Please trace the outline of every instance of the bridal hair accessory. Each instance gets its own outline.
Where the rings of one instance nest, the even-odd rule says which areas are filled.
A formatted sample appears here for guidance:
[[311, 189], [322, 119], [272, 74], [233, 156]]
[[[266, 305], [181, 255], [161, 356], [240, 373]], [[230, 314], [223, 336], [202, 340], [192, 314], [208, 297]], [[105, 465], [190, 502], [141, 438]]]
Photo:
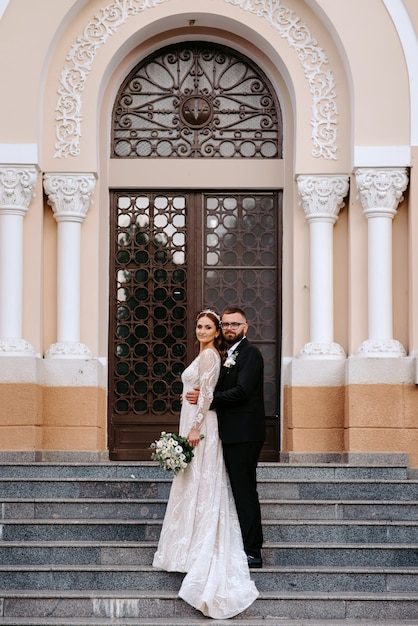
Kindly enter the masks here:
[[206, 309], [204, 310], [203, 310], [198, 314], [197, 319], [204, 314], [211, 313], [218, 321], [220, 326], [221, 324], [221, 318], [218, 313], [211, 309]]

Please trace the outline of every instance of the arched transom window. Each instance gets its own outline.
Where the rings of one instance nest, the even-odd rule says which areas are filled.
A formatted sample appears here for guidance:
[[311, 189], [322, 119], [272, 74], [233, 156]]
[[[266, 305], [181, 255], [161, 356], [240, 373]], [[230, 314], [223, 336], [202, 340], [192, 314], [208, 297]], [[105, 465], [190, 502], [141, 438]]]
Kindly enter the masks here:
[[162, 49], [139, 64], [123, 82], [115, 102], [112, 124], [112, 158], [119, 158], [191, 158], [282, 158], [282, 123], [280, 107], [275, 94], [266, 76], [249, 59], [226, 47], [203, 42], [188, 42]]

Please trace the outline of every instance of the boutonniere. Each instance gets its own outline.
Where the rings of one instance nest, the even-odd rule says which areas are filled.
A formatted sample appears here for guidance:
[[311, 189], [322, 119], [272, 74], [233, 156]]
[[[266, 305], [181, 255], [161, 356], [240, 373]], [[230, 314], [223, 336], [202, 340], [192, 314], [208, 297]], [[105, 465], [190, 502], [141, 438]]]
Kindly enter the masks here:
[[224, 367], [228, 368], [228, 369], [232, 367], [236, 364], [236, 360], [239, 352], [235, 351], [230, 355], [228, 356], [223, 365]]

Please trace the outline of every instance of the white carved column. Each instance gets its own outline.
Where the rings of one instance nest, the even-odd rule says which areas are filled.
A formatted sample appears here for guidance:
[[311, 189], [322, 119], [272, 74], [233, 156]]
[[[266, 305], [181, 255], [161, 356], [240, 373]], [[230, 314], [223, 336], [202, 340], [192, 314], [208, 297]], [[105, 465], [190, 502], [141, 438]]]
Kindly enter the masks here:
[[393, 339], [392, 300], [392, 221], [396, 214], [398, 205], [403, 199], [403, 193], [407, 187], [408, 181], [407, 173], [405, 168], [358, 168], [356, 172], [356, 182], [364, 214], [368, 221], [368, 339], [359, 348], [356, 354], [360, 356], [389, 357], [405, 356], [406, 352], [401, 343]]
[[343, 200], [349, 190], [348, 176], [342, 175], [302, 175], [297, 177], [298, 191], [301, 198], [300, 203], [304, 210], [310, 229], [310, 342], [304, 346], [298, 356], [305, 358], [345, 358], [344, 350], [340, 345], [334, 342], [334, 326], [333, 269], [333, 228], [338, 216], [339, 211], [344, 205]]
[[58, 174], [53, 173], [44, 175], [44, 188], [48, 198], [48, 203], [52, 208], [58, 225], [57, 260], [57, 343], [51, 345], [44, 356], [50, 358], [88, 358], [92, 357], [90, 349], [80, 342], [80, 262], [81, 240], [81, 225], [87, 215], [95, 185], [95, 178], [93, 174]]
[[30, 344], [22, 338], [23, 302], [23, 220], [34, 195], [33, 191], [36, 183], [38, 173], [35, 166], [0, 166], [0, 355], [17, 356], [34, 356], [34, 350]]

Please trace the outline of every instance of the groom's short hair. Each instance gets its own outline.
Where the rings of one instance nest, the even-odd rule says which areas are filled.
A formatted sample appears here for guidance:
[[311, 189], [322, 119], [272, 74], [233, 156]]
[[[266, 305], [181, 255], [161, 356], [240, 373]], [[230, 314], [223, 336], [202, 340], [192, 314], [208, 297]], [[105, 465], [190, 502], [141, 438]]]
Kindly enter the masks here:
[[231, 307], [227, 307], [223, 312], [223, 315], [228, 315], [236, 313], [240, 314], [246, 321], [246, 315], [244, 311], [239, 307], [233, 306], [229, 306]]

